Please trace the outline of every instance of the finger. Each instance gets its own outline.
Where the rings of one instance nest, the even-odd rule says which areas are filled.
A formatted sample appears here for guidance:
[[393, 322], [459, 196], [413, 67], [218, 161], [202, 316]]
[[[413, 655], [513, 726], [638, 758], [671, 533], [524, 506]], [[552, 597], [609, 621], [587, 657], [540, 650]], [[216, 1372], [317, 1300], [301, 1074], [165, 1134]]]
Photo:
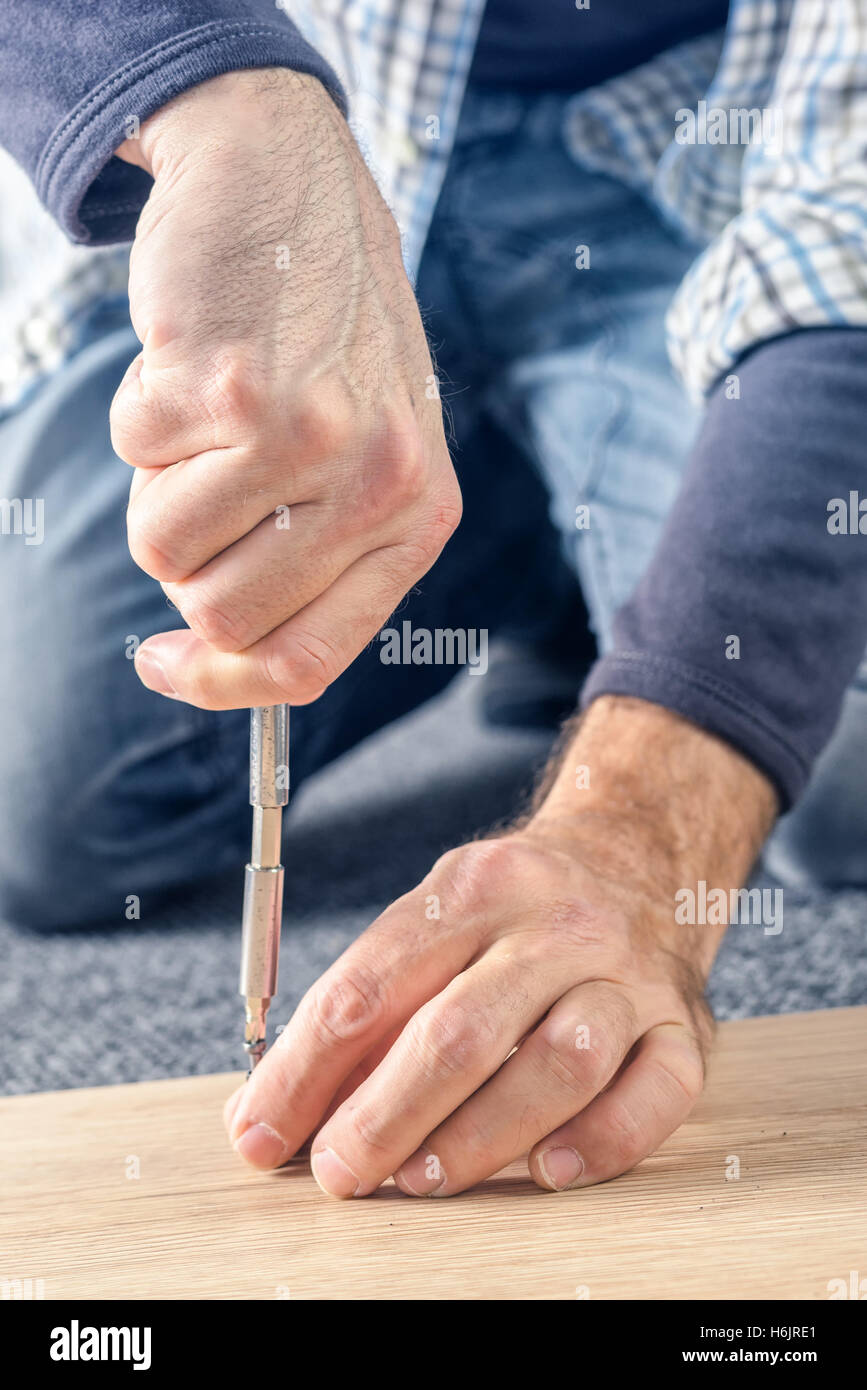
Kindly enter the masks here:
[[132, 477], [126, 517], [129, 549], [138, 566], [153, 578], [169, 583], [185, 579], [268, 518], [289, 529], [289, 506], [302, 500], [287, 469], [283, 477], [262, 458], [254, 460], [246, 448], [224, 447], [180, 459], [162, 467], [139, 467]]
[[530, 982], [526, 963], [515, 951], [494, 948], [452, 981], [444, 990], [416, 1013], [383, 1061], [321, 1129], [312, 1146], [312, 1166], [317, 1180], [326, 1192], [341, 1197], [366, 1195], [376, 1189], [417, 1147], [427, 1135], [499, 1069], [516, 1043], [562, 993], [567, 967], [561, 960], [539, 961]]
[[220, 653], [190, 632], [168, 632], [146, 640], [137, 650], [134, 666], [146, 687], [205, 709], [232, 709], [286, 702], [300, 706], [315, 701], [376, 635], [405, 593], [433, 561], [419, 559], [419, 547], [394, 546], [371, 552], [352, 564], [326, 592], [265, 637], [242, 652]]
[[[264, 442], [210, 448], [197, 454], [177, 452], [166, 467], [139, 467], [133, 475], [127, 519], [130, 550], [139, 566], [161, 582], [176, 582], [190, 576], [269, 518], [285, 533], [291, 530], [295, 507], [316, 502], [318, 515], [328, 516], [327, 550], [356, 541], [352, 558], [395, 540], [396, 524], [408, 529], [423, 497], [424, 465], [409, 446], [375, 437], [365, 450], [359, 441], [348, 437], [345, 422], [297, 404], [284, 415], [279, 429], [263, 425]], [[178, 439], [172, 445], [179, 450], [191, 442]]]
[[[386, 1054], [408, 1020], [405, 1019], [364, 1057], [351, 1074], [341, 1085], [326, 1107], [322, 1119], [324, 1123], [375, 1068]], [[222, 1115], [224, 1126], [229, 1133], [234, 1129], [233, 1120], [246, 1093], [246, 1082], [252, 1078], [248, 1077], [229, 1097], [224, 1104]], [[293, 1150], [297, 1152], [305, 1147], [305, 1139]], [[287, 1146], [281, 1138], [279, 1141], [281, 1153]], [[274, 1166], [267, 1158], [263, 1166], [267, 1167]], [[313, 1125], [307, 1138], [308, 1141], [317, 1125]]]
[[226, 1128], [230, 1128], [231, 1122], [243, 1095], [244, 1087], [242, 1083], [230, 1096], [225, 1103], [223, 1109], [223, 1121]]
[[156, 481], [168, 468], [175, 465], [161, 465], [163, 466], [144, 467], [138, 468], [132, 473], [128, 506], [127, 511], [135, 498], [148, 486]]
[[[460, 921], [453, 927], [425, 918], [424, 885], [391, 906], [339, 959], [306, 994], [286, 1028], [256, 1068], [231, 1119], [230, 1137], [243, 1157], [261, 1167], [273, 1167], [286, 1160], [320, 1123], [331, 1101], [370, 1055], [378, 1061], [377, 1048], [387, 1047], [403, 1022], [462, 970], [477, 951], [482, 927], [472, 921]], [[262, 1124], [277, 1138], [269, 1147], [248, 1133]]]
[[292, 508], [291, 529], [282, 513], [268, 515], [250, 534], [241, 538], [189, 578], [162, 586], [195, 634], [217, 651], [240, 652], [259, 641], [326, 592], [370, 546], [361, 535], [343, 533], [335, 508], [323, 503], [304, 503]]
[[373, 1072], [390, 1050], [408, 1022], [411, 1015], [405, 1015], [399, 1024], [380, 1040], [362, 1059], [352, 1072], [340, 1086], [326, 1108], [317, 1126], [325, 1123], [336, 1111], [357, 1089], [366, 1078]]
[[701, 1091], [704, 1078], [704, 1067], [699, 1047], [684, 1027], [670, 1022], [651, 1029], [640, 1041], [634, 1055], [614, 1084], [584, 1110], [538, 1143], [529, 1156], [529, 1173], [540, 1186], [553, 1190], [589, 1186], [623, 1174], [654, 1152], [688, 1115]]
[[[405, 1019], [370, 1050], [340, 1087], [326, 1108], [322, 1120], [327, 1120], [373, 1070], [387, 1053], [409, 1019]], [[232, 1130], [234, 1117], [245, 1094], [246, 1080], [231, 1094], [224, 1104], [222, 1115], [224, 1125], [227, 1131]]]
[[175, 370], [164, 368], [157, 370], [143, 350], [133, 359], [116, 391], [110, 407], [109, 418], [112, 447], [121, 459], [136, 468], [165, 465], [214, 447], [222, 442], [218, 417], [201, 406], [201, 392], [194, 393], [199, 408], [191, 408], [191, 393], [188, 385]]
[[[261, 370], [230, 347], [212, 353], [193, 343], [165, 342], [161, 345], [146, 317], [133, 325], [145, 345], [122, 379], [109, 410], [112, 444], [119, 456], [136, 468], [166, 465], [228, 445], [250, 448], [254, 454], [263, 448], [267, 437], [273, 441], [297, 438], [305, 449], [312, 435], [304, 410], [277, 413], [271, 408], [270, 384]], [[332, 419], [337, 409], [330, 398], [321, 412], [326, 424], [325, 430], [317, 412], [315, 438], [333, 434]]]
[[610, 1082], [640, 1032], [631, 1002], [617, 986], [594, 980], [568, 991], [493, 1077], [441, 1124], [394, 1174], [396, 1184], [409, 1195], [451, 1196], [495, 1174], [582, 1108]]
[[[188, 386], [176, 407], [174, 393], [153, 393], [153, 424], [144, 403], [138, 401], [135, 430], [118, 406], [113, 425], [116, 450], [136, 467], [127, 515], [130, 549], [138, 564], [156, 579], [172, 582], [188, 576], [279, 509], [329, 496], [340, 509], [345, 530], [355, 523], [359, 529], [393, 513], [404, 500], [413, 500], [422, 470], [417, 458], [398, 456], [396, 445], [383, 444], [370, 460], [363, 456], [346, 420], [346, 410], [331, 395], [312, 404], [300, 398], [276, 411], [264, 388], [246, 379], [237, 365], [192, 391]], [[141, 381], [133, 379], [126, 389], [132, 398], [142, 391]], [[191, 396], [197, 408], [189, 420]]]

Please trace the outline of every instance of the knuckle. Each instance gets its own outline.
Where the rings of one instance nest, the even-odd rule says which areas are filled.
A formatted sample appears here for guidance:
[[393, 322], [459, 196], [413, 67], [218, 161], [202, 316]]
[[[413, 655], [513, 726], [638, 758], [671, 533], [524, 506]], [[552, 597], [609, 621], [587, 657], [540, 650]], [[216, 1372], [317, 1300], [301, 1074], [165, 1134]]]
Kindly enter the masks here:
[[588, 1091], [597, 1092], [607, 1083], [616, 1068], [619, 1059], [615, 1039], [611, 1031], [596, 1025], [589, 1025], [589, 1046], [578, 1046], [578, 1030], [582, 1021], [572, 1016], [566, 1017], [555, 1012], [540, 1024], [536, 1036], [537, 1045], [540, 1049], [544, 1067], [569, 1089], [584, 1093]]
[[259, 427], [268, 414], [266, 387], [261, 374], [245, 354], [237, 349], [226, 350], [216, 358], [211, 371], [207, 374], [200, 393], [200, 400], [213, 425], [217, 427], [219, 437], [240, 435], [244, 436]]
[[400, 557], [402, 569], [414, 579], [426, 573], [438, 558], [455, 527], [447, 528], [435, 515], [430, 515], [416, 525], [411, 535], [395, 548]]
[[317, 459], [334, 459], [345, 455], [353, 440], [354, 430], [354, 412], [350, 402], [338, 391], [320, 389], [307, 391], [291, 404], [288, 421], [288, 434], [292, 448], [299, 456]]
[[125, 378], [115, 393], [109, 409], [109, 424], [111, 444], [116, 454], [125, 461], [132, 464], [146, 462], [152, 453], [155, 428], [154, 412], [151, 400], [142, 396], [139, 382], [134, 378]]
[[443, 883], [445, 889], [463, 911], [472, 913], [475, 909], [486, 907], [490, 902], [492, 885], [505, 894], [526, 865], [521, 848], [508, 838], [494, 838], [470, 844], [448, 852], [439, 859], [434, 867], [434, 872]]
[[[300, 697], [301, 691], [296, 691], [283, 647], [275, 650], [267, 646], [262, 650], [261, 661], [261, 670], [263, 679], [271, 691], [271, 699], [281, 702], [290, 698], [292, 703], [306, 703]], [[313, 699], [317, 698], [314, 694]]]
[[405, 540], [382, 550], [380, 554], [380, 565], [384, 578], [398, 593], [401, 599], [408, 591], [430, 568], [436, 558], [419, 538]]
[[391, 410], [386, 420], [371, 432], [366, 432], [363, 447], [364, 467], [353, 470], [353, 513], [356, 525], [363, 530], [380, 527], [415, 506], [427, 487], [428, 470], [425, 451], [418, 423], [410, 412], [404, 415]]
[[146, 490], [128, 506], [126, 518], [128, 547], [134, 562], [154, 579], [165, 582], [174, 582], [186, 577], [187, 572], [182, 544], [174, 528], [161, 526], [159, 517], [150, 504]]
[[384, 1126], [381, 1106], [374, 1108], [364, 1104], [359, 1104], [353, 1109], [351, 1120], [353, 1135], [353, 1149], [355, 1154], [362, 1156], [362, 1164], [366, 1159], [373, 1159], [375, 1163], [382, 1156], [389, 1156], [389, 1168], [393, 1160], [392, 1147], [388, 1140]]
[[218, 602], [213, 592], [203, 587], [190, 588], [186, 586], [177, 586], [169, 596], [178, 607], [191, 630], [211, 647], [221, 652], [239, 652], [248, 645], [249, 640], [245, 621], [242, 614], [224, 602]]
[[375, 485], [389, 512], [399, 512], [417, 502], [424, 494], [428, 485], [428, 469], [425, 449], [419, 426], [414, 416], [403, 420], [390, 422], [378, 443]]
[[484, 1045], [485, 1035], [489, 1031], [480, 1015], [470, 1016], [463, 1007], [454, 1003], [420, 1010], [408, 1027], [409, 1041], [429, 1077], [436, 1081], [444, 1081], [466, 1070]]
[[109, 421], [111, 444], [118, 456], [134, 466], [150, 467], [173, 461], [182, 453], [185, 429], [190, 420], [189, 399], [151, 368], [145, 369], [143, 354], [138, 354], [116, 392], [109, 410]]
[[142, 445], [147, 436], [141, 408], [132, 400], [129, 389], [121, 389], [115, 396], [110, 407], [109, 416], [110, 438], [113, 450], [123, 461], [131, 463], [141, 456]]
[[333, 1046], [339, 1046], [365, 1039], [383, 1023], [387, 1009], [387, 997], [382, 983], [375, 974], [356, 964], [320, 981], [311, 993], [309, 1005], [313, 1029], [318, 1037]]
[[661, 1056], [655, 1058], [653, 1062], [653, 1075], [660, 1089], [668, 1100], [674, 1099], [690, 1108], [695, 1104], [704, 1086], [705, 1072], [703, 1061], [698, 1051], [689, 1048], [680, 1053], [676, 1062], [668, 1060]]
[[265, 658], [267, 676], [276, 690], [291, 698], [291, 702], [299, 705], [311, 703], [318, 699], [342, 671], [344, 664], [339, 653], [326, 639], [314, 633], [297, 631], [284, 638], [278, 651], [266, 653]]
[[609, 1100], [607, 1109], [605, 1143], [606, 1150], [621, 1171], [631, 1167], [645, 1155], [647, 1148], [645, 1129], [629, 1105], [612, 1093]]
[[438, 545], [438, 553], [460, 524], [463, 512], [463, 500], [458, 480], [450, 469], [450, 478], [433, 502], [428, 522], [429, 527]]

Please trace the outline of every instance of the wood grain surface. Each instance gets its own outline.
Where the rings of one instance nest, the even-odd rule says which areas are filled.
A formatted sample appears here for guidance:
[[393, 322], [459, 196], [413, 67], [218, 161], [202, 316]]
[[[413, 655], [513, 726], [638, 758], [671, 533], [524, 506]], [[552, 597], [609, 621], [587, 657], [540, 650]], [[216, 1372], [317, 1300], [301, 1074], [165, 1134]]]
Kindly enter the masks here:
[[707, 1090], [689, 1121], [651, 1158], [630, 1174], [596, 1188], [551, 1195], [535, 1188], [520, 1163], [471, 1193], [445, 1200], [410, 1199], [389, 1184], [367, 1200], [340, 1202], [321, 1196], [303, 1159], [272, 1175], [249, 1171], [228, 1147], [220, 1119], [220, 1106], [239, 1078], [227, 1075], [25, 1096], [0, 1101], [0, 1280], [30, 1279], [45, 1299], [323, 1299], [828, 1298], [829, 1280], [867, 1274], [867, 1007], [751, 1020], [721, 1026]]

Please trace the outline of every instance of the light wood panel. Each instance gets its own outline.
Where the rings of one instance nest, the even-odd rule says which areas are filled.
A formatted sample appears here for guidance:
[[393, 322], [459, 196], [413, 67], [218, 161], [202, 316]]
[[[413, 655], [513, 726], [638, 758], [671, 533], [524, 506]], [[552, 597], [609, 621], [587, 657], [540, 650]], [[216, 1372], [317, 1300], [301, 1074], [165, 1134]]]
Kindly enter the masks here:
[[[590, 1298], [828, 1298], [828, 1280], [867, 1270], [867, 1008], [748, 1020], [721, 1026], [707, 1091], [687, 1124], [638, 1170], [600, 1187], [561, 1194], [541, 1193], [518, 1164], [474, 1192], [446, 1200], [410, 1200], [389, 1185], [371, 1199], [342, 1203], [321, 1196], [303, 1160], [275, 1174], [260, 1175], [242, 1165], [226, 1143], [219, 1108], [239, 1078], [228, 1075], [36, 1095], [0, 1100], [0, 1278], [42, 1279], [45, 1298], [176, 1299], [575, 1299], [584, 1288]], [[726, 1180], [733, 1156], [740, 1162], [740, 1179]]]

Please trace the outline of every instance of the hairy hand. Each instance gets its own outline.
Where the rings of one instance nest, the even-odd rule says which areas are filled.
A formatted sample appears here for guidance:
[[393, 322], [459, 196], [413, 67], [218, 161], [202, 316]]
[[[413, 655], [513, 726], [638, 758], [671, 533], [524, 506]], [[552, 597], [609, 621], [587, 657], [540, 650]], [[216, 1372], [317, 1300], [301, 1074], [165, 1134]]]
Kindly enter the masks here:
[[130, 299], [133, 324], [143, 346], [116, 395], [111, 414], [113, 447], [135, 469], [127, 517], [132, 557], [162, 586], [191, 629], [150, 638], [137, 650], [136, 667], [146, 685], [207, 709], [314, 701], [367, 644], [407, 591], [431, 565], [460, 519], [460, 495], [448, 455], [433, 370], [416, 303], [402, 266], [398, 232], [334, 103], [316, 79], [282, 70], [232, 73], [198, 86], [164, 107], [117, 153], [154, 173], [154, 186], [139, 223], [131, 258]]
[[[774, 816], [774, 794], [764, 777], [730, 748], [672, 714], [642, 702], [610, 699], [595, 703], [534, 816], [513, 833], [448, 852], [419, 886], [391, 906], [310, 990], [275, 1045], [226, 1108], [226, 1122], [242, 1156], [260, 1168], [279, 1166], [311, 1136], [314, 1175], [327, 1192], [342, 1197], [370, 1195], [390, 1174], [406, 1194], [449, 1196], [477, 1183], [528, 1151], [530, 1176], [549, 1190], [596, 1183], [620, 1174], [648, 1155], [682, 1122], [701, 1090], [712, 1028], [703, 988], [723, 928], [676, 924], [675, 894], [701, 876], [726, 885], [741, 883]], [[591, 768], [591, 787], [576, 790], [575, 764]]]

